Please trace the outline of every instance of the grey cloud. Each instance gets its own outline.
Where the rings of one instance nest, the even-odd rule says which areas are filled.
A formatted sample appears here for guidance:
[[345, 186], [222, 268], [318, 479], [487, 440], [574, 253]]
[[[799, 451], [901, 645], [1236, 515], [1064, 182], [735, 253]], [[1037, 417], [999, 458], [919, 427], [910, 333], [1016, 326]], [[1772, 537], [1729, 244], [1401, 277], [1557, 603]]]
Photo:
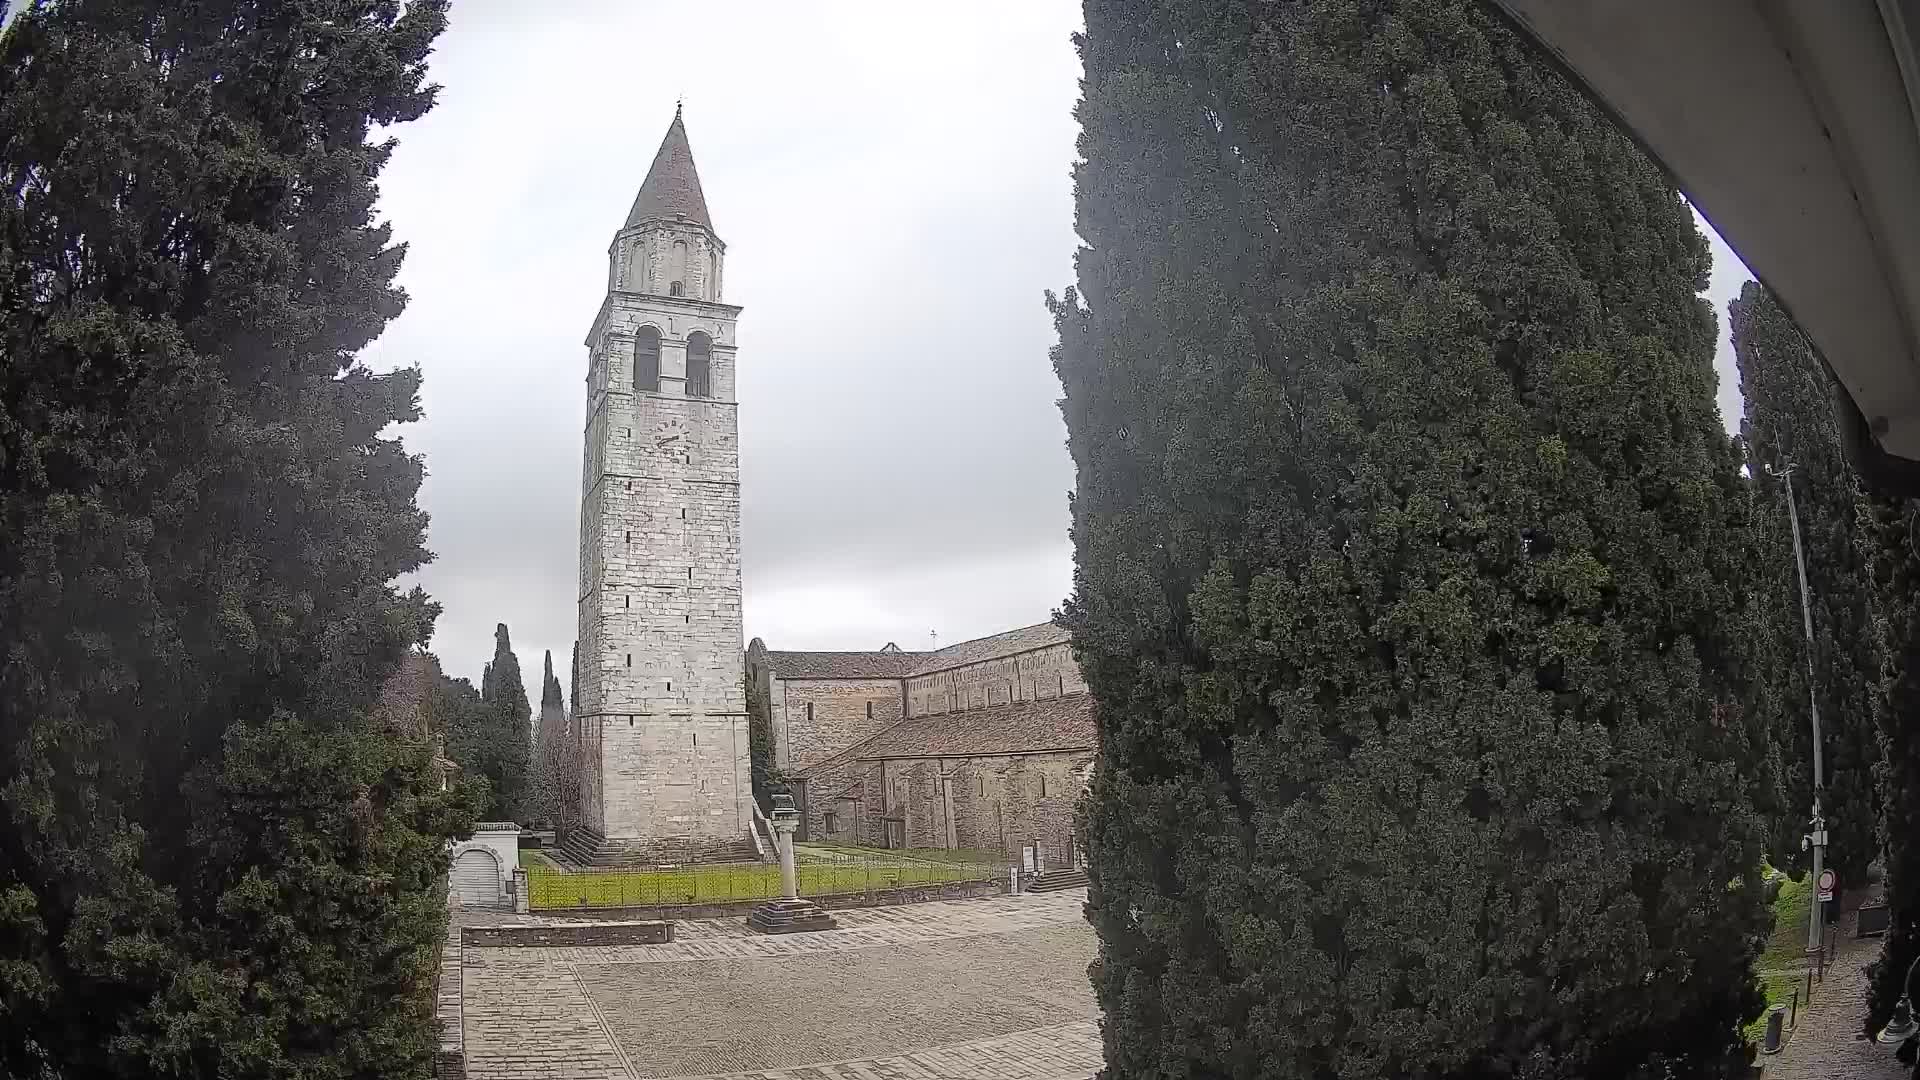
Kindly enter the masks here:
[[[904, 3], [806, 3], [458, 0], [432, 69], [446, 89], [426, 120], [395, 130], [401, 146], [385, 177], [382, 209], [411, 248], [401, 279], [414, 301], [368, 356], [374, 365], [421, 364], [427, 420], [403, 434], [431, 470], [423, 495], [438, 561], [419, 576], [446, 608], [434, 645], [451, 671], [477, 677], [496, 621], [508, 621], [527, 670], [550, 648], [563, 668], [573, 636], [585, 331], [605, 291], [605, 248], [643, 177], [680, 94], [714, 225], [728, 245], [727, 300], [742, 305], [740, 371], [746, 631], [785, 647], [924, 647], [931, 628], [947, 642], [1044, 619], [1071, 587], [1065, 494], [1073, 483], [1047, 350], [1053, 336], [1040, 294], [1072, 282], [1071, 164], [1074, 158], [1077, 2], [1008, 0], [963, 9]], [[1712, 295], [1721, 318], [1745, 271], [1718, 244]], [[1724, 339], [1720, 358], [1722, 414], [1737, 427], [1737, 385]]]
[[990, 3], [965, 12], [894, 3], [642, 3], [578, 0], [544, 5], [458, 0], [432, 66], [442, 102], [425, 120], [393, 131], [401, 145], [384, 178], [381, 209], [410, 248], [401, 279], [413, 302], [367, 357], [375, 366], [422, 365], [426, 419], [402, 435], [427, 460], [432, 564], [418, 577], [446, 607], [433, 645], [451, 672], [477, 677], [497, 621], [509, 622], [525, 667], [550, 648], [563, 668], [573, 638], [585, 331], [605, 291], [606, 245], [635, 193], [680, 96], [714, 224], [728, 246], [726, 300], [742, 305], [740, 377], [746, 630], [794, 648], [894, 639], [915, 648], [934, 627], [949, 641], [1045, 618], [1070, 588], [1066, 498], [1072, 479], [1047, 351], [1053, 336], [1040, 294], [1071, 282], [1073, 120], [1079, 65], [1068, 36], [1079, 26], [1076, 2]]

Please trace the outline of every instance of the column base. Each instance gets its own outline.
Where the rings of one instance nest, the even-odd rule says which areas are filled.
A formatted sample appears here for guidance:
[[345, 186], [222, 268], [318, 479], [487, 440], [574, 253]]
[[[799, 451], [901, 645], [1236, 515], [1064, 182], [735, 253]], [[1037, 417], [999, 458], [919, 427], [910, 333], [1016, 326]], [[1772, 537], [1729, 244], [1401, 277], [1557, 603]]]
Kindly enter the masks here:
[[813, 901], [802, 898], [784, 898], [770, 901], [753, 910], [747, 918], [748, 929], [758, 933], [777, 934], [831, 930], [837, 928], [837, 923], [830, 914]]

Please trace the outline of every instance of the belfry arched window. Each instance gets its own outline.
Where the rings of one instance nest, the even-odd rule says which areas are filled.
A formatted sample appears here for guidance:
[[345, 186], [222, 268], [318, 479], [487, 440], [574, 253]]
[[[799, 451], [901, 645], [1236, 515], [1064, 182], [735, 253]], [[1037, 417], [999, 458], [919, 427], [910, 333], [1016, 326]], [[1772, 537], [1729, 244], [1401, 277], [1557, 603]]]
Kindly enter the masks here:
[[678, 297], [685, 295], [685, 282], [688, 276], [689, 266], [689, 249], [685, 240], [675, 240], [671, 249], [669, 274], [670, 278], [669, 295]]
[[660, 373], [660, 333], [656, 327], [643, 326], [636, 332], [634, 362], [634, 387], [637, 391], [658, 392]]
[[704, 332], [696, 331], [688, 335], [686, 351], [686, 383], [688, 396], [706, 398], [712, 396], [711, 375], [711, 340]]

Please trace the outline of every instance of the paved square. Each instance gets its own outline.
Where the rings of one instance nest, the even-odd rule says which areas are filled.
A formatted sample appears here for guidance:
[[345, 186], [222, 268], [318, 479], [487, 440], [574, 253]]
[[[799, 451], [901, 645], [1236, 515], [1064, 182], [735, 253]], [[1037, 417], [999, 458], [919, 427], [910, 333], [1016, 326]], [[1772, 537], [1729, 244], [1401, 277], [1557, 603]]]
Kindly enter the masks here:
[[647, 1080], [701, 1076], [739, 1080], [939, 1080], [988, 1076], [1010, 1080], [1085, 1080], [1101, 1067], [1097, 1014], [1085, 970], [1094, 953], [1094, 937], [1081, 916], [1084, 891], [840, 912], [840, 930], [787, 937], [748, 936], [738, 919], [686, 922], [672, 945], [591, 948], [468, 948], [462, 952], [462, 1016], [468, 1075], [473, 1080]]

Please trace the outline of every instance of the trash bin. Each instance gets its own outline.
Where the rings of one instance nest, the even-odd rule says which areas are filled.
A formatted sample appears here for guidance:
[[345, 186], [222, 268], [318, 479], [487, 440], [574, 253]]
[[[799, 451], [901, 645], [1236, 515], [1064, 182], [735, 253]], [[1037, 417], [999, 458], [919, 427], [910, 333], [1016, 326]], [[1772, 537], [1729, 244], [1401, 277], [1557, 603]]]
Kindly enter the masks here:
[[1767, 1054], [1776, 1054], [1781, 1052], [1786, 1006], [1774, 1003], [1767, 1011], [1765, 1028], [1761, 1052]]

